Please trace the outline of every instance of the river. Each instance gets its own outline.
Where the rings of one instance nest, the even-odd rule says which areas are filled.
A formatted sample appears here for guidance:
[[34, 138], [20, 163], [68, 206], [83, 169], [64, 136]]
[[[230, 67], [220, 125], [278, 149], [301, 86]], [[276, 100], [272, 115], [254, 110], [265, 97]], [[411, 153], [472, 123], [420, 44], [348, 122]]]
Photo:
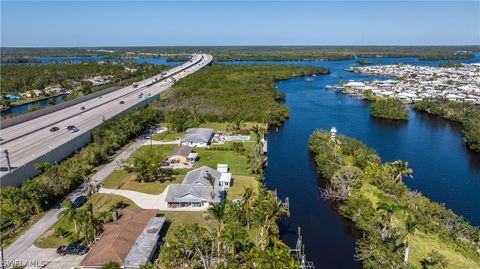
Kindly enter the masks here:
[[[368, 103], [349, 96], [325, 90], [325, 86], [336, 84], [342, 75], [346, 82], [350, 79], [362, 79], [367, 80], [371, 77], [343, 71], [347, 67], [354, 65], [357, 60], [346, 61], [230, 62], [228, 64], [278, 64], [320, 66], [329, 68], [332, 74], [316, 76], [314, 82], [308, 82], [303, 78], [295, 78], [277, 83], [277, 90], [286, 94], [286, 104], [290, 111], [290, 117], [282, 127], [270, 129], [268, 151], [269, 166], [266, 172], [266, 182], [268, 188], [277, 190], [280, 197], [289, 197], [290, 203], [291, 217], [279, 223], [282, 239], [294, 247], [297, 237], [297, 227], [301, 227], [307, 260], [312, 260], [319, 268], [357, 268], [361, 265], [353, 259], [356, 233], [351, 224], [340, 216], [332, 204], [321, 198], [319, 188], [323, 182], [317, 175], [314, 163], [308, 150], [307, 143], [310, 134], [317, 129], [329, 129], [334, 125], [339, 133], [356, 138], [375, 149], [384, 161], [393, 161], [399, 159], [407, 161], [414, 172], [414, 179], [407, 179], [406, 183], [410, 188], [418, 190], [431, 199], [442, 203], [475, 225], [480, 225], [480, 155], [467, 149], [462, 139], [461, 125], [409, 109], [410, 117], [408, 122], [396, 122], [376, 119], [369, 116]], [[443, 61], [421, 61], [415, 58], [366, 58], [372, 63], [401, 63], [436, 66]], [[465, 60], [461, 62], [480, 62], [480, 54], [474, 59]]]

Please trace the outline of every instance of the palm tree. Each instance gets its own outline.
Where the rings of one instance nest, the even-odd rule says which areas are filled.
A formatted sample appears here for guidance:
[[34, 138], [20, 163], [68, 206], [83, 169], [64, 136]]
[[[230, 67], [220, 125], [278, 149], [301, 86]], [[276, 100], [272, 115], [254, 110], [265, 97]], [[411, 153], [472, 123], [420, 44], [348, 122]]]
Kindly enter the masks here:
[[400, 160], [397, 160], [392, 163], [394, 174], [393, 178], [394, 182], [398, 183], [403, 179], [401, 178], [406, 177], [413, 178], [413, 171], [412, 169], [408, 167], [408, 162], [404, 162]]
[[401, 235], [400, 236], [401, 241], [402, 239], [402, 243], [405, 247], [404, 258], [404, 263], [408, 263], [411, 239], [415, 234], [416, 230], [416, 227], [418, 223], [415, 219], [410, 216], [408, 216], [405, 222], [405, 229]]
[[223, 220], [225, 216], [225, 203], [223, 202], [221, 203], [213, 203], [208, 209], [208, 213], [218, 222], [217, 235], [217, 239], [216, 237], [217, 243], [217, 254], [220, 255], [220, 235], [222, 227]]
[[383, 202], [378, 205], [377, 210], [381, 210], [383, 214], [383, 226], [381, 232], [381, 236], [383, 241], [384, 239], [388, 237], [392, 227], [394, 213], [400, 210], [401, 208], [397, 206], [393, 203], [383, 203]]
[[257, 155], [261, 155], [263, 152], [263, 141], [262, 143], [263, 137], [263, 130], [257, 123], [252, 129], [253, 134], [254, 132], [255, 138], [255, 154]]
[[214, 203], [215, 195], [215, 180], [216, 180], [211, 174], [207, 172], [207, 173], [205, 177], [205, 178], [210, 184], [212, 188], [211, 195], [212, 203]]
[[252, 210], [254, 201], [254, 196], [253, 189], [251, 188], [244, 188], [243, 201], [243, 211], [245, 212], [247, 223], [247, 229], [249, 229], [250, 222], [249, 219], [248, 213]]
[[95, 235], [97, 229], [94, 217], [94, 210], [93, 206], [92, 197], [93, 193], [94, 193], [98, 191], [98, 184], [92, 180], [91, 179], [87, 179], [87, 181], [84, 185], [82, 192], [86, 194], [88, 198], [87, 202], [86, 223], [85, 234], [87, 242], [91, 241]]
[[77, 208], [75, 207], [74, 206], [71, 200], [67, 199], [68, 200], [63, 201], [61, 205], [64, 210], [60, 212], [59, 216], [64, 216], [69, 222], [73, 222], [74, 226], [75, 235], [78, 235], [77, 218]]

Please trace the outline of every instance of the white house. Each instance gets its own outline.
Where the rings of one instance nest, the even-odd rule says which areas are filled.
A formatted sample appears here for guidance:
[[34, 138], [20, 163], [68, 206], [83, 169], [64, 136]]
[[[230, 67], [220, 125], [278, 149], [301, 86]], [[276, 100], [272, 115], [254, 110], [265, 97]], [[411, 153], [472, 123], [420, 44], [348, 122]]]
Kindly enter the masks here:
[[186, 130], [186, 134], [184, 138], [181, 139], [181, 145], [193, 147], [206, 147], [209, 145], [213, 135], [213, 129], [207, 128], [190, 128]]

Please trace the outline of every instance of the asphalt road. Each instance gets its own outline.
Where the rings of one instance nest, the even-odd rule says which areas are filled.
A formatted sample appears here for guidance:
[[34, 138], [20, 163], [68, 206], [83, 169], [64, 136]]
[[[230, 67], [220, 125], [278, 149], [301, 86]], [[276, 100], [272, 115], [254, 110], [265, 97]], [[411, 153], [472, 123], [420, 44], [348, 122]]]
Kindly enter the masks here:
[[[154, 96], [170, 88], [174, 84], [167, 79], [155, 82], [168, 76], [177, 80], [197, 71], [212, 61], [212, 55], [200, 54], [193, 57], [190, 61], [169, 70], [163, 76], [160, 74], [137, 83], [139, 87], [128, 86], [111, 93], [106, 94], [101, 97], [86, 101], [78, 104], [43, 116], [30, 121], [24, 122], [1, 130], [1, 135], [3, 140], [1, 144], [2, 151], [6, 149], [10, 152], [10, 159], [12, 167], [20, 167], [29, 162], [45, 154], [66, 142], [98, 126], [105, 119], [109, 119], [127, 110], [150, 96]], [[68, 125], [75, 125], [80, 131], [73, 133], [64, 128]], [[55, 126], [61, 129], [54, 132], [50, 132], [50, 128]], [[1, 158], [1, 167], [6, 167], [5, 158]], [[7, 171], [1, 171], [0, 176], [4, 175]], [[142, 98], [139, 94], [143, 94]]]
[[[7, 247], [4, 251], [4, 261], [20, 261], [25, 262], [30, 261], [45, 262], [49, 264], [48, 268], [68, 268], [63, 263], [65, 259], [70, 260], [72, 256], [66, 256], [63, 258], [57, 255], [54, 249], [41, 249], [33, 245], [36, 239], [48, 231], [49, 229], [58, 219], [59, 213], [64, 209], [54, 208], [47, 211], [42, 218], [41, 218], [24, 233], [17, 238], [17, 240]], [[115, 159], [104, 166], [92, 176], [91, 180], [97, 184], [101, 184], [106, 177], [115, 170], [119, 168], [119, 163], [124, 160], [128, 159], [138, 148], [146, 144], [149, 140], [143, 135], [118, 155]], [[79, 188], [67, 195], [66, 199], [74, 200], [77, 196], [81, 194], [81, 188]], [[74, 260], [70, 267], [78, 265], [85, 256], [82, 256], [82, 258]], [[166, 128], [160, 128], [154, 131], [154, 133], [158, 133], [166, 131]], [[36, 268], [36, 266], [32, 266], [32, 268]]]

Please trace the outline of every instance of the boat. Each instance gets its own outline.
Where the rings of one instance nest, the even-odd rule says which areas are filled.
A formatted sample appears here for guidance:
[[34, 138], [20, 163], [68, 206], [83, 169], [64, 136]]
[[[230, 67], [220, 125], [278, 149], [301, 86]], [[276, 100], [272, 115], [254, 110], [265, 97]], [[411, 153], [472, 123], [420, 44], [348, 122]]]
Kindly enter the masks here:
[[309, 77], [304, 80], [308, 82], [312, 82], [315, 80], [313, 78]]

